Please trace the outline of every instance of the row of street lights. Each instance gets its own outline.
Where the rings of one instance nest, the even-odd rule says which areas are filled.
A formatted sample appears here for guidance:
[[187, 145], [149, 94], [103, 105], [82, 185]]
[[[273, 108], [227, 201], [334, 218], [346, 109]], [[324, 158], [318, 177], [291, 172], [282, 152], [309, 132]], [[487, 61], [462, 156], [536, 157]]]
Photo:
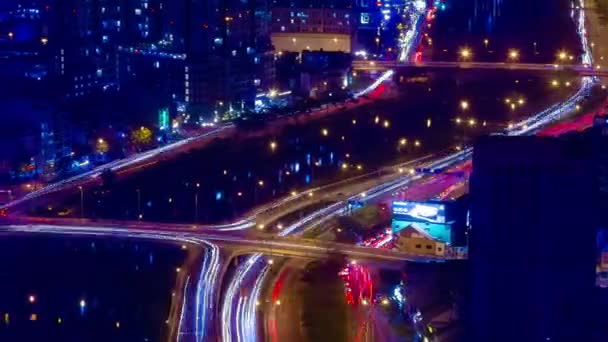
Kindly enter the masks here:
[[[473, 55], [473, 53], [471, 49], [467, 47], [463, 47], [465, 48], [460, 49], [459, 54], [460, 58], [465, 61], [468, 60], [472, 59]], [[520, 54], [519, 50], [515, 49], [509, 49], [507, 53], [507, 59], [514, 62], [519, 60], [520, 56]]]
[[[570, 54], [565, 50], [561, 50], [556, 53], [556, 60], [561, 62], [572, 61], [575, 59], [574, 55]], [[467, 47], [464, 47], [459, 50], [459, 57], [463, 60], [469, 60], [473, 58], [473, 52], [471, 48]], [[507, 51], [507, 60], [514, 62], [519, 60], [521, 56], [520, 51], [514, 48], [512, 48]], [[486, 39], [485, 38], [484, 44], [487, 49], [490, 40]], [[534, 45], [536, 51], [536, 42]]]

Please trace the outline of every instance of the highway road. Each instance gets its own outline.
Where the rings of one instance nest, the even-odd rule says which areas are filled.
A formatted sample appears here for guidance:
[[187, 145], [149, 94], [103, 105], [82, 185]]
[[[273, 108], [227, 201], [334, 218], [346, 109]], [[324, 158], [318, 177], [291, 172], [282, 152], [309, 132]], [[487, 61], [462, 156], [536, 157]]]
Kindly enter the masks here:
[[479, 70], [511, 70], [549, 72], [564, 71], [570, 71], [582, 76], [593, 76], [604, 77], [608, 76], [608, 69], [603, 69], [599, 66], [568, 64], [552, 64], [493, 62], [457, 61], [434, 61], [408, 62], [394, 61], [372, 60], [357, 60], [352, 63], [353, 70], [371, 71], [386, 70], [397, 70], [403, 68], [436, 69], [456, 69]]
[[266, 335], [269, 342], [280, 342], [284, 341], [299, 342], [304, 342], [306, 339], [301, 320], [302, 300], [298, 292], [301, 274], [307, 263], [305, 260], [292, 259], [286, 261], [268, 287], [269, 291], [266, 297], [265, 310]]
[[[577, 104], [581, 102], [590, 91], [598, 79], [584, 76], [581, 80], [578, 90], [572, 95], [563, 101], [511, 126], [504, 134], [509, 135], [527, 135], [536, 133], [546, 126], [563, 118], [577, 109]], [[344, 212], [347, 200], [336, 203], [312, 213], [306, 217], [290, 225], [279, 233], [282, 235], [295, 234], [328, 220]], [[374, 186], [359, 194], [349, 197], [360, 199], [371, 200], [378, 197], [390, 195], [390, 193], [407, 185], [414, 186], [415, 182], [423, 179], [424, 175], [414, 174], [403, 176], [383, 184]], [[428, 163], [428, 168], [444, 169], [458, 167], [471, 162], [472, 148], [466, 148], [465, 150], [441, 157]], [[239, 313], [232, 319], [236, 322], [246, 322], [236, 327], [239, 332], [236, 336], [254, 336], [257, 332], [256, 316], [257, 312], [254, 307]], [[584, 16], [579, 16], [579, 32], [584, 50], [584, 60], [591, 66], [589, 48], [584, 31]], [[231, 308], [235, 300], [229, 297], [224, 303], [223, 310], [227, 315], [223, 319], [228, 319], [230, 313], [234, 312]], [[254, 255], [248, 260], [251, 264], [262, 262], [261, 255]], [[266, 268], [258, 274], [258, 281], [263, 282], [266, 275]], [[234, 332], [226, 331], [223, 337], [228, 338]], [[254, 272], [253, 268], [243, 269], [245, 273]], [[235, 284], [235, 288], [244, 287], [245, 283]], [[236, 291], [230, 294], [235, 297]], [[555, 66], [551, 66], [552, 70], [555, 70]], [[402, 58], [403, 61], [410, 58]]]
[[316, 259], [325, 258], [333, 254], [342, 254], [354, 259], [363, 260], [375, 260], [400, 262], [405, 261], [428, 262], [445, 260], [436, 257], [420, 255], [393, 250], [378, 250], [368, 247], [351, 245], [329, 241], [323, 241], [311, 239], [300, 239], [288, 237], [268, 235], [260, 236], [251, 236], [251, 234], [230, 233], [222, 232], [186, 231], [173, 229], [167, 230], [160, 226], [154, 229], [148, 228], [143, 229], [136, 226], [110, 227], [79, 225], [21, 225], [9, 224], [0, 227], [0, 232], [39, 233], [71, 235], [76, 236], [107, 236], [141, 238], [176, 239], [194, 239], [220, 246], [236, 248], [243, 254], [249, 254], [256, 252], [281, 256]]
[[[6, 208], [11, 212], [17, 212], [28, 207], [28, 203], [52, 194], [69, 193], [77, 191], [81, 187], [86, 187], [99, 182], [102, 174], [105, 170], [110, 170], [120, 177], [135, 173], [144, 168], [150, 167], [164, 160], [173, 158], [190, 150], [202, 147], [216, 139], [228, 138], [237, 133], [237, 127], [232, 123], [224, 123], [217, 126], [210, 131], [196, 136], [183, 139], [163, 146], [139, 153], [95, 167], [95, 168], [72, 177], [49, 184], [40, 189], [35, 190], [22, 197], [0, 206], [0, 209]], [[297, 116], [305, 114], [309, 117], [323, 116], [338, 112], [344, 107], [350, 108], [362, 105], [374, 99], [366, 99], [365, 96], [372, 94], [379, 85], [390, 79], [393, 74], [392, 69], [383, 73], [371, 84], [366, 88], [357, 92], [354, 96], [358, 102], [346, 101], [343, 106], [338, 106], [317, 108], [305, 113], [295, 114]], [[291, 121], [295, 115], [288, 115], [278, 118], [267, 124], [273, 127], [286, 124]], [[232, 226], [237, 229], [248, 228], [244, 226], [242, 221], [226, 225], [219, 225], [219, 227], [228, 229]]]
[[[369, 200], [391, 193], [407, 185], [411, 187], [417, 182], [427, 177], [423, 174], [404, 172], [394, 179], [371, 187], [362, 192], [324, 208], [320, 209], [285, 227], [274, 239], [249, 237], [247, 233], [239, 235], [235, 232], [207, 232], [203, 229], [193, 229], [184, 224], [177, 227], [168, 224], [169, 229], [160, 227], [156, 224], [135, 222], [128, 225], [120, 222], [120, 226], [100, 227], [91, 222], [86, 225], [77, 225], [77, 221], [70, 225], [35, 224], [11, 225], [3, 226], [1, 230], [15, 232], [113, 236], [164, 239], [170, 240], [181, 239], [218, 246], [225, 245], [239, 245], [244, 253], [256, 251], [295, 257], [324, 257], [331, 253], [340, 252], [358, 259], [371, 258], [385, 260], [433, 260], [428, 258], [421, 259], [417, 257], [393, 251], [370, 250], [370, 248], [315, 241], [293, 240], [283, 237], [301, 232], [310, 227], [332, 218], [344, 212], [348, 199], [355, 198]], [[257, 328], [256, 309], [267, 270], [266, 259], [260, 254], [255, 254], [239, 266], [234, 279], [228, 286], [221, 309], [222, 321], [231, 323], [222, 326], [221, 331], [224, 340], [244, 340], [243, 336], [256, 336], [257, 332], [253, 335], [246, 335]], [[581, 84], [581, 89], [568, 99], [534, 116], [516, 124], [506, 133], [510, 135], [531, 134], [575, 109], [576, 103], [582, 99], [593, 83], [592, 79], [587, 79]], [[470, 148], [422, 163], [428, 168], [446, 169], [467, 163], [471, 157], [473, 151]], [[214, 295], [209, 289], [201, 287], [200, 293], [195, 301], [199, 311], [194, 314], [196, 323], [195, 334], [202, 334], [203, 326], [209, 323], [201, 323], [200, 318], [207, 315], [200, 305], [209, 306], [209, 298]], [[198, 284], [213, 282], [216, 273], [209, 271], [201, 272], [205, 279], [199, 279]], [[251, 287], [250, 296], [243, 298], [239, 295], [240, 288]], [[210, 266], [205, 266], [206, 270], [218, 269], [217, 263], [213, 262]], [[183, 323], [193, 320], [184, 318]]]
[[[260, 293], [256, 286], [263, 284], [267, 273], [267, 265], [254, 267], [253, 265], [264, 263], [261, 254], [256, 254], [249, 257], [246, 263], [251, 267], [239, 267], [238, 274], [230, 283], [230, 291], [226, 292], [222, 308], [222, 316], [223, 326], [222, 337], [224, 341], [249, 341], [255, 341], [258, 331], [258, 313], [256, 307], [247, 302], [245, 306], [238, 305], [236, 289], [250, 286], [253, 281], [254, 285], [252, 295]], [[362, 193], [352, 194], [347, 198], [316, 211], [290, 224], [279, 232], [278, 236], [296, 235], [312, 226], [326, 221], [344, 212], [349, 199], [360, 198], [362, 194], [373, 197], [380, 193], [388, 191], [404, 182], [409, 182], [419, 175], [406, 174], [379, 185], [374, 185]], [[418, 22], [422, 21], [417, 17], [415, 25], [410, 25], [406, 32], [402, 32], [399, 43], [400, 57], [405, 60], [411, 58], [413, 47], [417, 44], [420, 33]], [[380, 80], [390, 78], [393, 74], [393, 70], [388, 70], [381, 76]], [[439, 158], [433, 162], [439, 165], [447, 161], [443, 158]], [[458, 159], [464, 157], [458, 154], [447, 159]], [[256, 280], [246, 282], [243, 278], [251, 278]], [[261, 297], [255, 297], [252, 301], [258, 302]], [[402, 173], [399, 167], [396, 172]], [[367, 92], [372, 91], [368, 87]], [[239, 311], [239, 307], [244, 309]]]
[[[140, 231], [135, 233], [129, 230], [115, 231], [94, 229], [93, 231], [87, 230], [75, 231], [63, 228], [58, 230], [47, 227], [19, 227], [2, 226], [0, 230], [3, 234], [24, 232], [28, 233], [37, 232], [41, 233], [45, 232], [81, 236], [94, 236], [147, 239], [181, 245], [185, 248], [196, 246], [204, 249], [203, 257], [197, 269], [180, 271], [187, 272], [184, 288], [175, 290], [176, 294], [182, 295], [178, 303], [172, 305], [173, 310], [169, 313], [168, 332], [173, 340], [204, 341], [213, 330], [215, 322], [212, 310], [213, 306], [213, 301], [219, 293], [218, 278], [221, 261], [219, 246], [209, 241], [192, 236], [188, 237], [175, 235], [159, 234], [149, 231]], [[189, 276], [197, 274], [196, 278]]]
[[[411, 190], [418, 181], [425, 179], [426, 175], [406, 172], [390, 180], [370, 187], [358, 193], [312, 213], [286, 227], [273, 239], [234, 234], [229, 231], [250, 228], [255, 224], [248, 218], [231, 224], [218, 227], [229, 232], [205, 232], [219, 226], [200, 226], [195, 230], [170, 229], [160, 228], [155, 224], [137, 224], [121, 227], [100, 227], [91, 222], [84, 225], [18, 224], [3, 226], [0, 230], [15, 232], [113, 236], [162, 239], [204, 243], [218, 248], [225, 245], [238, 246], [243, 253], [262, 252], [293, 257], [322, 257], [337, 251], [358, 259], [370, 258], [384, 260], [433, 260], [386, 250], [372, 250], [368, 248], [327, 242], [293, 240], [283, 237], [301, 232], [344, 212], [348, 199], [360, 199], [371, 200], [385, 196], [408, 185]], [[268, 272], [268, 259], [260, 253], [255, 253], [239, 265], [232, 280], [227, 286], [220, 309], [221, 321], [220, 335], [224, 341], [254, 341], [258, 335], [257, 306]], [[175, 147], [168, 146], [120, 161], [116, 161], [84, 175], [51, 185], [10, 204], [10, 208], [53, 192], [69, 191], [97, 180], [103, 170], [109, 167], [116, 171], [129, 172], [158, 161], [173, 154], [229, 133], [233, 128], [225, 126], [199, 137], [176, 143]], [[204, 264], [197, 283], [194, 301], [194, 315], [184, 310], [179, 326], [179, 334], [193, 331], [197, 340], [205, 340], [205, 332], [213, 315], [208, 310], [213, 306], [210, 299], [218, 293], [203, 284], [218, 283], [219, 256]], [[505, 134], [512, 135], [534, 134], [547, 125], [574, 111], [577, 105], [586, 95], [597, 80], [586, 76], [575, 94], [565, 100], [527, 119], [514, 124]], [[427, 168], [447, 169], [457, 167], [471, 161], [472, 149], [466, 149], [423, 162]], [[188, 297], [184, 295], [185, 308], [189, 307]], [[241, 289], [248, 289], [243, 296]], [[194, 284], [192, 279], [186, 284]], [[190, 290], [195, 285], [188, 285]]]

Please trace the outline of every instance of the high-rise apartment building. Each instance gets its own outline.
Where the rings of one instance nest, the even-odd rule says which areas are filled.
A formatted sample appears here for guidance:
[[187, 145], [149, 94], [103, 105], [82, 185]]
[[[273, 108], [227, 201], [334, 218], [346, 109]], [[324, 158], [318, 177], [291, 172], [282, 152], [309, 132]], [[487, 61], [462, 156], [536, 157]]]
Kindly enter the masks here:
[[[255, 96], [259, 89], [272, 87], [274, 76], [273, 54], [269, 31], [270, 16], [268, 0], [234, 1], [230, 0], [55, 0], [43, 8], [43, 37], [49, 53], [51, 74], [57, 77], [66, 98], [78, 98], [97, 91], [119, 89], [122, 85], [143, 82], [149, 83], [151, 75], [159, 76], [152, 84], [164, 92], [167, 100], [188, 111], [199, 111], [202, 115], [216, 112], [220, 115], [253, 108]], [[147, 71], [154, 69], [152, 75]]]

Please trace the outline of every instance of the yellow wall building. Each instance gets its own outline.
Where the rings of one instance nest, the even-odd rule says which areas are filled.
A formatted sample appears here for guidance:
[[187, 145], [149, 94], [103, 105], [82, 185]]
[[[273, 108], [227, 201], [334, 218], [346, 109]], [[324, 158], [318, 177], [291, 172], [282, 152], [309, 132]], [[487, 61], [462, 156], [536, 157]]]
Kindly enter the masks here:
[[304, 33], [300, 32], [296, 33], [292, 33], [274, 32], [271, 37], [272, 43], [276, 51], [295, 52], [301, 52], [305, 50], [316, 51], [320, 50], [334, 52], [340, 52], [351, 53], [351, 36], [347, 34], [321, 33]]

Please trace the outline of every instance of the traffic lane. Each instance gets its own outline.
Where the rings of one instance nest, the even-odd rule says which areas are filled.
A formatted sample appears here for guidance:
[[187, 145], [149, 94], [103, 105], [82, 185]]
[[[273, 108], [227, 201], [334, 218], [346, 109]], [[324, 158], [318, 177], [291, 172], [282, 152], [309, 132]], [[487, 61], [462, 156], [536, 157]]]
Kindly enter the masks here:
[[267, 302], [268, 314], [266, 318], [267, 332], [267, 336], [271, 342], [291, 341], [296, 342], [302, 342], [306, 340], [301, 321], [301, 315], [303, 304], [298, 292], [301, 273], [308, 261], [302, 260], [290, 260], [282, 269], [278, 276], [274, 281], [271, 287], [271, 291], [267, 295]]
[[[151, 150], [143, 152], [118, 160], [113, 161], [96, 167], [92, 170], [83, 173], [48, 185], [41, 189], [29, 193], [22, 198], [13, 201], [1, 207], [11, 208], [13, 211], [23, 209], [23, 202], [51, 194], [71, 189], [75, 189], [79, 186], [89, 186], [94, 182], [98, 181], [102, 173], [106, 170], [112, 170], [122, 177], [128, 176], [144, 168], [150, 167], [163, 160], [173, 158], [177, 155], [185, 153], [192, 149], [199, 149], [216, 139], [231, 138], [238, 130], [234, 124], [230, 123], [222, 125], [211, 131], [197, 136], [188, 138]], [[332, 107], [318, 108], [311, 111], [299, 113], [292, 115], [279, 117], [269, 123], [267, 127], [262, 130], [257, 134], [264, 134], [268, 129], [280, 127], [296, 122], [304, 122], [346, 110], [355, 108], [375, 100], [371, 98], [360, 97], [355, 101], [348, 101]], [[373, 89], [359, 95], [363, 96], [373, 90]]]
[[15, 200], [3, 206], [14, 211], [19, 210], [26, 206], [28, 201], [44, 196], [51, 195], [66, 190], [73, 190], [79, 187], [85, 187], [100, 181], [101, 174], [106, 170], [111, 170], [122, 176], [126, 175], [130, 172], [135, 171], [143, 166], [150, 166], [155, 164], [164, 158], [170, 158], [172, 154], [179, 154], [192, 148], [198, 148], [197, 144], [205, 144], [216, 138], [223, 137], [224, 131], [234, 129], [234, 125], [227, 125], [197, 137], [185, 139], [159, 148], [144, 152], [99, 166], [91, 170], [64, 180], [59, 181], [46, 186], [42, 189], [31, 192], [20, 199]]

